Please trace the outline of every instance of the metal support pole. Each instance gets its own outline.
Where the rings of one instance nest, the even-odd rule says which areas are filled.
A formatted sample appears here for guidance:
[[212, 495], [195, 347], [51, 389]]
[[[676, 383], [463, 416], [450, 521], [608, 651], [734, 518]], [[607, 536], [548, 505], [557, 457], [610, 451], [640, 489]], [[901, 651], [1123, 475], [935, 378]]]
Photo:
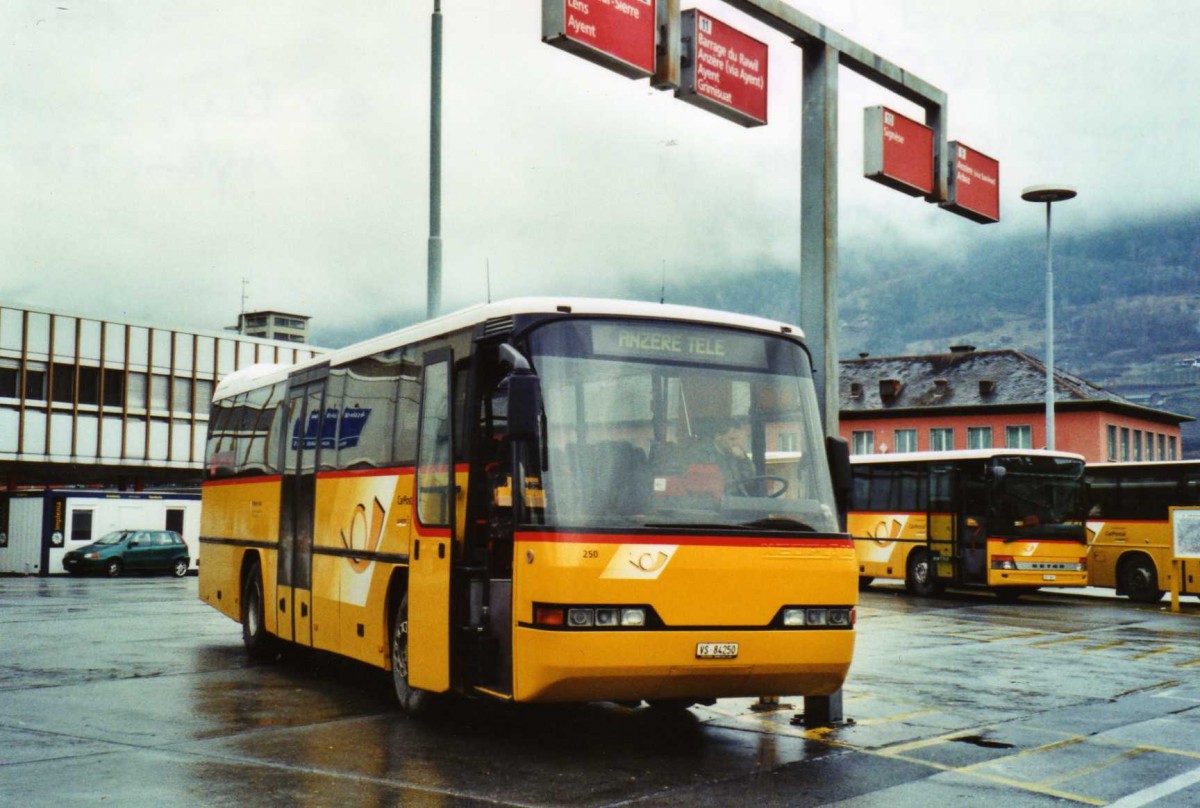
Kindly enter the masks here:
[[1054, 296], [1053, 289], [1054, 283], [1051, 232], [1051, 218], [1052, 202], [1048, 200], [1046, 204], [1046, 376], [1045, 403], [1046, 437], [1046, 449], [1055, 450], [1054, 372]]
[[838, 248], [837, 207], [837, 101], [839, 52], [826, 44], [807, 44], [802, 50], [801, 235], [800, 325], [804, 330], [814, 361], [816, 394], [827, 436], [838, 436], [839, 430], [837, 279]]
[[428, 243], [427, 300], [427, 317], [436, 317], [441, 307], [441, 280], [442, 258], [441, 221], [441, 90], [442, 36], [442, 17], [440, 0], [434, 0], [434, 8], [432, 16], [431, 45], [430, 139], [429, 220], [430, 230]]

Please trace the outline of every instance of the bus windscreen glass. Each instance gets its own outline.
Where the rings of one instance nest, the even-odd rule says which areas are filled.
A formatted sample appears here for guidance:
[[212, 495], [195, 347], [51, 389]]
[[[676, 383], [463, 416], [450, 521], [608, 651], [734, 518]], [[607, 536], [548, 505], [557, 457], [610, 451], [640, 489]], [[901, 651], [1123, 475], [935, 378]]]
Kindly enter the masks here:
[[994, 473], [992, 535], [1009, 540], [1050, 539], [1070, 539], [1085, 543], [1083, 490], [1079, 483], [1084, 471], [1083, 461], [1069, 458], [1024, 456], [996, 457], [993, 468], [1001, 473]]
[[546, 524], [563, 528], [720, 527], [835, 533], [838, 527], [807, 355], [802, 346], [787, 338], [717, 327], [640, 321], [559, 321], [540, 327], [530, 335], [530, 354], [541, 381], [545, 418], [544, 487]]

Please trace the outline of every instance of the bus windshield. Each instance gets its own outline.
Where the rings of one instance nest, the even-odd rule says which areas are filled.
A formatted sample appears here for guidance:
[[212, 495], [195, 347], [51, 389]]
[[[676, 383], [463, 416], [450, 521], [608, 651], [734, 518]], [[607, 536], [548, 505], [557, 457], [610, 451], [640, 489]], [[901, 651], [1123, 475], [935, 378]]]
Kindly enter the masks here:
[[1073, 539], [1085, 543], [1084, 511], [1083, 460], [1055, 457], [1012, 456], [996, 458], [993, 463], [993, 506], [992, 535], [1009, 540], [1045, 538]]
[[541, 382], [545, 419], [542, 483], [547, 525], [569, 528], [740, 528], [831, 533], [839, 530], [807, 356], [802, 346], [787, 338], [720, 327], [644, 321], [579, 320], [548, 323], [530, 334], [530, 353]]

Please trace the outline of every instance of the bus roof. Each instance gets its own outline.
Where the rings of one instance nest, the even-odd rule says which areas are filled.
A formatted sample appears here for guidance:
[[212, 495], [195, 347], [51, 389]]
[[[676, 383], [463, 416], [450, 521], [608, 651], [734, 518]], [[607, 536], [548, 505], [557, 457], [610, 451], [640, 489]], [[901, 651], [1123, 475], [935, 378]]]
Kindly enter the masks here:
[[763, 318], [696, 307], [623, 300], [564, 297], [543, 297], [539, 298], [517, 298], [472, 306], [337, 350], [294, 365], [256, 365], [238, 370], [223, 379], [214, 394], [214, 401], [280, 381], [297, 371], [327, 363], [336, 366], [364, 357], [460, 330], [495, 319], [524, 314], [551, 314], [594, 315], [660, 319], [684, 322], [724, 325], [773, 334], [783, 334], [803, 338], [803, 332], [796, 326]]
[[1143, 469], [1147, 471], [1163, 468], [1200, 467], [1200, 460], [1179, 459], [1166, 461], [1149, 461], [1089, 462], [1087, 465], [1089, 469], [1107, 469], [1122, 470]]
[[984, 460], [1000, 457], [1020, 456], [1065, 458], [1083, 461], [1084, 457], [1080, 454], [1046, 450], [995, 448], [990, 449], [874, 454], [852, 455], [851, 463], [921, 463], [948, 462], [970, 460]]

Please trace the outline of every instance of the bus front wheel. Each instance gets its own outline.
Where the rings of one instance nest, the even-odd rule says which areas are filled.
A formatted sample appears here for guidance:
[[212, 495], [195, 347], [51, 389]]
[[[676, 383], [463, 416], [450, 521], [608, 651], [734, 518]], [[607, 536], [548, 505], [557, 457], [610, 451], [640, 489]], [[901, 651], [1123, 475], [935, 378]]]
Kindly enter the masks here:
[[400, 601], [395, 611], [393, 619], [390, 645], [393, 683], [397, 700], [402, 710], [409, 715], [416, 716], [428, 713], [432, 705], [434, 696], [430, 692], [413, 687], [408, 684], [408, 598], [406, 594]]
[[908, 559], [905, 583], [907, 590], [914, 595], [922, 597], [932, 597], [941, 594], [945, 585], [936, 580], [933, 563], [927, 550], [923, 549], [916, 549], [911, 552]]
[[264, 662], [272, 661], [278, 653], [278, 647], [274, 637], [266, 630], [262, 576], [260, 565], [255, 561], [247, 571], [242, 590], [241, 615], [243, 641], [247, 655], [255, 661]]
[[1144, 603], [1154, 603], [1159, 601], [1164, 593], [1159, 587], [1155, 568], [1150, 560], [1144, 557], [1135, 557], [1122, 562], [1120, 570], [1120, 580], [1121, 588], [1126, 596], [1131, 600]]

